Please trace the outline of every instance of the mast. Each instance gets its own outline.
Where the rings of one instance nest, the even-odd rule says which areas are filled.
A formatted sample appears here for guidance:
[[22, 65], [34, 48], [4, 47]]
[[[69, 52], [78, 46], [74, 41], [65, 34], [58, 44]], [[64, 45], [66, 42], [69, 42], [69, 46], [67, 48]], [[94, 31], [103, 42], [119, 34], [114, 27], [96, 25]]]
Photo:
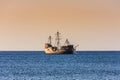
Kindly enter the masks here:
[[56, 39], [57, 47], [59, 50], [60, 46], [60, 33], [58, 31], [56, 34]]
[[66, 39], [65, 44], [66, 45], [70, 45], [70, 43], [68, 39]]
[[49, 36], [48, 41], [49, 44], [52, 44], [52, 38], [53, 37]]

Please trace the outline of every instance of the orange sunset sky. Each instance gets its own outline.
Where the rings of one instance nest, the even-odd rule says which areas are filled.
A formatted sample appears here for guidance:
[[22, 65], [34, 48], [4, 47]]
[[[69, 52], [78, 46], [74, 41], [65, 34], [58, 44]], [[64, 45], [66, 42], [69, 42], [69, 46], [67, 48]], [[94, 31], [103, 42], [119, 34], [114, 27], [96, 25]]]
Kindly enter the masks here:
[[76, 50], [120, 50], [120, 0], [0, 0], [0, 50], [43, 50], [44, 48], [44, 43], [46, 42], [49, 35], [53, 35], [53, 38], [55, 33], [55, 32], [59, 30], [63, 35], [62, 36], [62, 43], [66, 39], [64, 38], [69, 38], [70, 42], [76, 45], [79, 44], [79, 46]]

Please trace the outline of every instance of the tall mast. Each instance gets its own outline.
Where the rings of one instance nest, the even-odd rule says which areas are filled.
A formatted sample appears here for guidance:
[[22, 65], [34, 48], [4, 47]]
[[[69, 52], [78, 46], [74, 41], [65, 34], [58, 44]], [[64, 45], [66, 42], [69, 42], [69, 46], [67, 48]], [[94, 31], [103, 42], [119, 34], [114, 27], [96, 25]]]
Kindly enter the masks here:
[[49, 36], [48, 41], [49, 44], [52, 44], [52, 38], [53, 37]]
[[57, 48], [61, 47], [60, 46], [60, 33], [58, 31], [56, 34], [56, 38]]

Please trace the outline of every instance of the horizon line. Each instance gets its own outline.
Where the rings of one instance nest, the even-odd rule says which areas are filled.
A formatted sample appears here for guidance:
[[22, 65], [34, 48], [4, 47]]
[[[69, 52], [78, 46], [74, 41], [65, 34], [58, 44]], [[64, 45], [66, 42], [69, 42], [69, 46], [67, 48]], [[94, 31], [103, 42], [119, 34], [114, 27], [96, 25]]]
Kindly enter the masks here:
[[[0, 50], [0, 52], [17, 52], [15, 51], [20, 52], [24, 52], [22, 51], [27, 52], [45, 52], [42, 50]], [[85, 51], [89, 52], [88, 51], [90, 52], [95, 51], [102, 52], [102, 51], [106, 52], [110, 51], [109, 52], [115, 51], [113, 52], [117, 52], [118, 51], [119, 53], [120, 50], [77, 50], [77, 52], [85, 52], [83, 51], [87, 52]]]

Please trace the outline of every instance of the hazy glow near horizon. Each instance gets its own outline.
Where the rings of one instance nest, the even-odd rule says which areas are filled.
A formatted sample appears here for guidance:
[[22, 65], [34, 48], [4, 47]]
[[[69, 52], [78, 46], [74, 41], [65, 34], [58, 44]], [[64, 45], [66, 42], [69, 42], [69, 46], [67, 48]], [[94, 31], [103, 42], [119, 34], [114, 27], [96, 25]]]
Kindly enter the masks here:
[[79, 44], [78, 50], [120, 50], [120, 36], [119, 38], [120, 32], [120, 1], [118, 0], [0, 0], [0, 50], [43, 50], [44, 48], [44, 43], [46, 42], [49, 35], [53, 35], [54, 38], [54, 33], [59, 30], [62, 34], [63, 39], [62, 42], [63, 42], [65, 38], [69, 38], [70, 42], [76, 45]]

